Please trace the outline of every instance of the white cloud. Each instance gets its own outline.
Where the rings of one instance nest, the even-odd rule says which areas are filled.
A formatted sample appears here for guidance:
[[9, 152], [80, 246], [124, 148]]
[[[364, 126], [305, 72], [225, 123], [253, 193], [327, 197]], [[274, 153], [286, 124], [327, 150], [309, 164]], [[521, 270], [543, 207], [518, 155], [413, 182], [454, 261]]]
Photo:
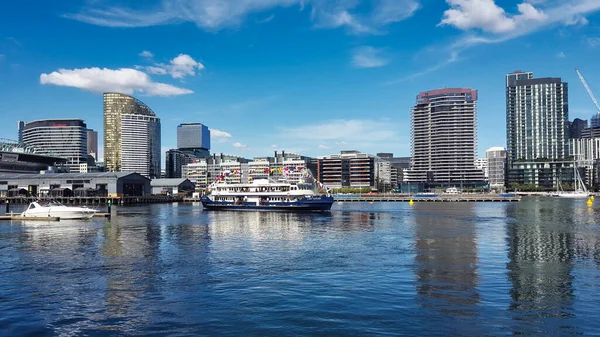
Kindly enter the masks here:
[[261, 20], [257, 21], [257, 23], [262, 24], [267, 23], [271, 21], [276, 17], [274, 16], [276, 15], [272, 14], [271, 15]]
[[287, 139], [291, 139], [331, 141], [337, 141], [341, 142], [345, 139], [351, 139], [356, 142], [378, 142], [393, 139], [397, 134], [395, 125], [389, 121], [383, 120], [364, 120], [354, 119], [346, 120], [341, 119], [337, 120], [330, 120], [320, 123], [304, 125], [290, 128], [283, 128], [279, 137], [284, 137]]
[[312, 0], [312, 7], [311, 16], [317, 28], [333, 28], [344, 27], [348, 28], [350, 32], [357, 34], [379, 34], [383, 26], [410, 18], [420, 7], [418, 0], [380, 0], [371, 2], [373, 9], [369, 12], [360, 14], [351, 12], [357, 7], [370, 2], [357, 0], [345, 0], [329, 1], [325, 0], [317, 1]]
[[[418, 0], [378, 0], [373, 2], [365, 0], [238, 0], [163, 0], [159, 6], [142, 10], [135, 10], [130, 8], [117, 6], [89, 7], [79, 13], [63, 15], [64, 17], [96, 25], [114, 27], [141, 27], [189, 22], [193, 22], [200, 28], [212, 31], [239, 26], [249, 14], [265, 12], [277, 8], [296, 6], [303, 10], [305, 6], [312, 6], [311, 17], [316, 27], [327, 28], [348, 27], [353, 33], [377, 33], [377, 28], [388, 24], [401, 21], [412, 16], [420, 7]], [[370, 4], [372, 10], [365, 14], [352, 14], [351, 11], [362, 4]], [[257, 23], [267, 22], [272, 19], [272, 15]]]
[[330, 149], [330, 147], [326, 145], [322, 144], [320, 144], [316, 147], [319, 149]]
[[152, 74], [159, 74], [163, 75], [168, 74], [174, 78], [181, 79], [187, 76], [195, 76], [197, 71], [199, 71], [205, 68], [203, 64], [195, 60], [190, 56], [186, 54], [180, 54], [171, 60], [169, 64], [158, 63], [153, 66], [150, 66], [145, 69]]
[[247, 147], [247, 145], [239, 142], [235, 142], [231, 145], [235, 148], [246, 151], [251, 151], [251, 149]]
[[558, 58], [564, 58], [566, 57], [565, 53], [561, 51], [561, 53], [560, 51], [557, 55]]
[[138, 70], [129, 68], [112, 69], [93, 67], [93, 68], [71, 69], [60, 69], [49, 74], [40, 74], [40, 84], [52, 84], [52, 85], [73, 87], [97, 93], [112, 91], [121, 92], [126, 94], [141, 93], [153, 96], [173, 96], [194, 93], [191, 90], [177, 87], [163, 83], [153, 82], [148, 74]]
[[348, 142], [341, 140], [343, 141], [338, 141], [334, 143], [337, 145], [348, 145]]
[[381, 67], [386, 65], [390, 61], [380, 56], [382, 49], [378, 49], [373, 47], [368, 46], [364, 46], [354, 50], [354, 53], [352, 57], [352, 66], [359, 68], [366, 68]]
[[589, 47], [595, 48], [596, 47], [600, 47], [600, 37], [587, 37], [585, 40], [585, 41]]
[[149, 58], [153, 58], [153, 54], [150, 52], [145, 50], [143, 51], [139, 54], [138, 55], [142, 57]]
[[[521, 14], [510, 16], [492, 0], [445, 0], [453, 7], [446, 11], [443, 19], [439, 25], [451, 25], [462, 30], [473, 29], [481, 29], [484, 33], [470, 32], [457, 40], [445, 46], [432, 46], [427, 49], [436, 55], [443, 55], [444, 59], [425, 69], [396, 80], [386, 83], [391, 84], [400, 82], [434, 72], [450, 64], [464, 60], [461, 54], [466, 50], [482, 44], [492, 44], [501, 43], [545, 29], [559, 25], [581, 24], [587, 22], [585, 16], [600, 10], [600, 1], [594, 0], [527, 1], [517, 7]], [[587, 40], [587, 45], [594, 46], [594, 40]], [[600, 45], [600, 39], [596, 42]]]
[[270, 147], [274, 149], [280, 148], [279, 147], [279, 146], [275, 144], [272, 144]]
[[210, 134], [212, 139], [212, 137], [217, 138], [231, 138], [232, 136], [230, 133], [216, 129], [210, 128]]
[[148, 66], [150, 67], [146, 67], [146, 71], [152, 74], [156, 74], [165, 75], [167, 74], [167, 70], [164, 68], [152, 66]]
[[542, 21], [547, 19], [547, 15], [529, 3], [521, 3], [517, 7], [520, 14], [511, 16], [507, 15], [504, 9], [496, 5], [495, 0], [445, 0], [452, 7], [444, 12], [444, 17], [439, 25], [450, 25], [462, 30], [474, 29], [480, 29], [486, 32], [499, 33], [503, 33], [513, 31], [519, 26], [522, 21]]

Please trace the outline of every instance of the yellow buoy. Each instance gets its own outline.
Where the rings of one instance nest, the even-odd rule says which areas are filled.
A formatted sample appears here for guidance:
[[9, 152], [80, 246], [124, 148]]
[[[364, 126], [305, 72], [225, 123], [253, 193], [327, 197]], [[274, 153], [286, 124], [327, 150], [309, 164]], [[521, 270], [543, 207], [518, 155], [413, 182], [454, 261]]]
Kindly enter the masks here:
[[587, 204], [588, 206], [592, 206], [593, 202], [591, 198], [587, 200]]
[[409, 205], [413, 205], [414, 203], [415, 202], [411, 199], [410, 198]]
[[589, 198], [593, 201], [594, 200], [594, 196], [593, 195]]
[[372, 201], [368, 203], [373, 204], [375, 203]]

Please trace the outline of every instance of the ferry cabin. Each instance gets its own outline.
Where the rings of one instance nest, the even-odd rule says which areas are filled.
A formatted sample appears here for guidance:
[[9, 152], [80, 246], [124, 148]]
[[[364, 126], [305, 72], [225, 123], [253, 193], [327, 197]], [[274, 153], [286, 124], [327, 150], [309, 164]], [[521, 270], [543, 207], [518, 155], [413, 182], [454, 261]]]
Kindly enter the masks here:
[[315, 195], [312, 184], [302, 184], [292, 185], [288, 183], [269, 183], [261, 184], [256, 181], [252, 184], [217, 184], [210, 188], [210, 197], [213, 202], [230, 203], [237, 205], [249, 204], [254, 205], [263, 205], [267, 203], [292, 203], [304, 198], [309, 198]]

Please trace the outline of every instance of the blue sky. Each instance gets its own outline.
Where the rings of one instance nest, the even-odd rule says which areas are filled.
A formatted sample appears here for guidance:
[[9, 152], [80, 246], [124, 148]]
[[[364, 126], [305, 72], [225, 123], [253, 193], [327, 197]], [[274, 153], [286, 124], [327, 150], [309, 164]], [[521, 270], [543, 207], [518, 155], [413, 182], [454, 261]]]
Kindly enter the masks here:
[[399, 156], [410, 156], [410, 109], [418, 92], [445, 87], [469, 87], [479, 90], [478, 129], [478, 150], [480, 157], [488, 147], [505, 145], [505, 116], [504, 75], [517, 69], [532, 71], [536, 77], [561, 77], [570, 84], [570, 118], [589, 118], [596, 111], [573, 69], [577, 66], [600, 97], [600, 0], [363, 0], [206, 0], [110, 1], [98, 0], [48, 1], [6, 2], [0, 15], [0, 138], [16, 139], [16, 121], [49, 118], [83, 118], [90, 129], [102, 130], [102, 91], [119, 91], [134, 95], [150, 106], [162, 120], [162, 149], [176, 147], [176, 126], [183, 122], [201, 122], [213, 129], [212, 152], [242, 155], [248, 157], [270, 155], [277, 149], [313, 156], [325, 155], [353, 148], [367, 153], [392, 152]]

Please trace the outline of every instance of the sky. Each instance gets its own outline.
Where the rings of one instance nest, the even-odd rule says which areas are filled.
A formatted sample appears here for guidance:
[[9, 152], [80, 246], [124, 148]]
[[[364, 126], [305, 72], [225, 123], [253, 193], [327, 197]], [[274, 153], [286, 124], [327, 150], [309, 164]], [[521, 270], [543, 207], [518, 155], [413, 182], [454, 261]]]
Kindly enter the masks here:
[[478, 89], [478, 156], [483, 158], [486, 148], [505, 145], [505, 75], [516, 70], [532, 71], [535, 77], [560, 77], [569, 84], [569, 118], [589, 119], [597, 111], [574, 70], [580, 69], [592, 89], [600, 98], [600, 0], [283, 0], [82, 0], [60, 1], [31, 0], [5, 2], [0, 13], [0, 138], [17, 139], [17, 121], [53, 118], [80, 118], [99, 133], [100, 158], [102, 154], [103, 92], [115, 91], [133, 95], [151, 107], [162, 122], [162, 151], [176, 147], [176, 130], [179, 123], [201, 122], [211, 129], [212, 153], [234, 154], [250, 158], [283, 150], [315, 157], [352, 149], [367, 153], [392, 152], [397, 156], [410, 156], [410, 111], [419, 92], [452, 87]]

